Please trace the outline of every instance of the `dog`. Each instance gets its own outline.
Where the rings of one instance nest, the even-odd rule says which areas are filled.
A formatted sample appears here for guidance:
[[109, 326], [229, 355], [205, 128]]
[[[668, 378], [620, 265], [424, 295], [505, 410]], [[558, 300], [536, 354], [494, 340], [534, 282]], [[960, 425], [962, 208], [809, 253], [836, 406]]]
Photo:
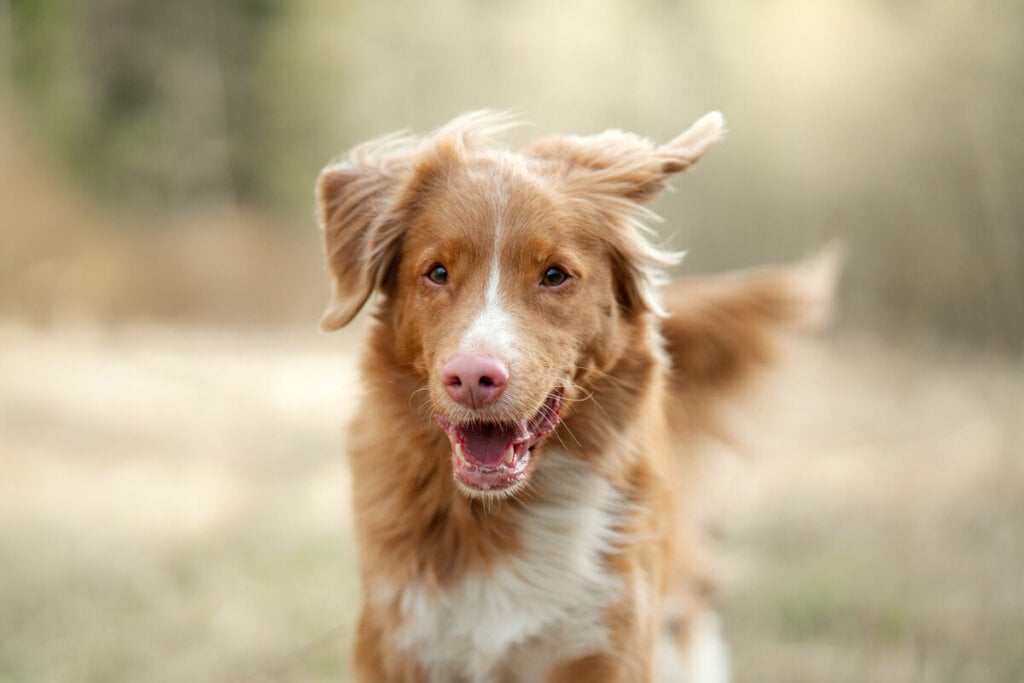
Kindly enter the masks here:
[[661, 292], [662, 272], [680, 257], [653, 244], [646, 203], [665, 187], [670, 177], [693, 166], [723, 133], [723, 118], [712, 111], [665, 145], [617, 130], [590, 137], [551, 137], [513, 153], [495, 142], [513, 122], [504, 115], [482, 112], [463, 115], [425, 138], [399, 133], [362, 144], [323, 170], [317, 182], [318, 211], [333, 294], [321, 323], [324, 331], [342, 328], [374, 297], [372, 319], [361, 367], [365, 388], [349, 435], [356, 531], [364, 602], [354, 641], [354, 676], [359, 682], [521, 682], [678, 681], [717, 683], [728, 680], [728, 663], [710, 598], [712, 584], [693, 498], [698, 489], [694, 451], [701, 437], [723, 429], [716, 411], [774, 359], [782, 332], [815, 321], [826, 307], [833, 259], [717, 277], [685, 279]]

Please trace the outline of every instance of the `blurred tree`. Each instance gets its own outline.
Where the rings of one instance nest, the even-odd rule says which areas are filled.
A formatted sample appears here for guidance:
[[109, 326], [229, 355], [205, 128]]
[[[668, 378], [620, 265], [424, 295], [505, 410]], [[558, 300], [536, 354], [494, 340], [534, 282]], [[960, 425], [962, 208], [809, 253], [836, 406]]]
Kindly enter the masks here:
[[[657, 204], [678, 246], [690, 248], [686, 273], [792, 258], [831, 237], [841, 237], [850, 248], [842, 315], [888, 332], [903, 329], [1024, 350], [1024, 123], [1024, 4], [1019, 0], [968, 3], [697, 0], [564, 0], [446, 0], [444, 4], [374, 0], [0, 0], [0, 66], [12, 75], [25, 119], [80, 178], [112, 203], [171, 210], [204, 209], [227, 202], [275, 212], [264, 223], [286, 227], [311, 240], [311, 185], [322, 163], [357, 141], [406, 126], [423, 132], [464, 110], [486, 107], [521, 111], [552, 131], [590, 132], [621, 126], [664, 140], [709, 107], [724, 109], [732, 132], [714, 159]], [[144, 227], [167, 221], [119, 221]]]
[[274, 189], [263, 173], [275, 151], [262, 137], [256, 113], [266, 113], [268, 93], [274, 93], [276, 75], [261, 59], [268, 32], [287, 9], [285, 0], [181, 0], [171, 3], [160, 0], [95, 0], [89, 4], [67, 0], [10, 0], [10, 11], [13, 30], [12, 67], [14, 84], [27, 101], [42, 134], [87, 183], [100, 192], [134, 204], [178, 207], [206, 201], [274, 199]]

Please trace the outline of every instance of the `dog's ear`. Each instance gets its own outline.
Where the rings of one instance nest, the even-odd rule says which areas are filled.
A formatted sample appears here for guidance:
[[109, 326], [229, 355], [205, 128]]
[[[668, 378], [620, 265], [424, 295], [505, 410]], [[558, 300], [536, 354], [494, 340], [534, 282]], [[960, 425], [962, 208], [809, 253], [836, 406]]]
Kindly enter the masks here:
[[634, 202], [646, 202], [665, 187], [669, 177], [694, 165], [724, 133], [724, 119], [718, 111], [712, 111], [702, 117], [683, 133], [666, 144], [658, 146], [651, 141], [631, 133], [615, 130], [588, 137], [566, 136], [540, 140], [524, 150], [525, 155], [565, 164], [565, 176], [572, 190], [628, 199]]
[[646, 312], [663, 313], [656, 292], [662, 268], [677, 263], [681, 255], [663, 251], [650, 243], [645, 235], [642, 219], [653, 216], [639, 205], [648, 201], [666, 186], [669, 176], [692, 167], [723, 134], [724, 122], [720, 112], [714, 111], [705, 115], [672, 141], [660, 146], [635, 134], [615, 130], [588, 137], [556, 137], [538, 141], [523, 151], [528, 156], [551, 163], [566, 194], [583, 201], [586, 207], [597, 212], [601, 221], [622, 229], [610, 230], [606, 236], [609, 241], [619, 303], [623, 311], [630, 315]]
[[432, 137], [420, 138], [399, 133], [368, 142], [354, 148], [343, 161], [328, 165], [321, 173], [317, 185], [317, 200], [327, 262], [332, 278], [333, 296], [321, 320], [321, 328], [328, 331], [343, 327], [358, 313], [375, 288], [387, 291], [390, 276], [399, 258], [402, 238], [410, 219], [421, 206], [433, 188], [444, 182], [448, 170], [463, 160], [468, 152], [486, 143], [489, 139], [515, 124], [514, 119], [503, 113], [481, 111], [464, 114], [439, 129]]
[[417, 140], [408, 137], [391, 136], [357, 146], [343, 161], [330, 164], [322, 170], [317, 182], [318, 219], [323, 232], [324, 251], [332, 282], [332, 296], [320, 323], [324, 331], [336, 330], [345, 325], [355, 316], [381, 281], [397, 255], [400, 233], [392, 228], [389, 218], [394, 200], [410, 171], [410, 151]]

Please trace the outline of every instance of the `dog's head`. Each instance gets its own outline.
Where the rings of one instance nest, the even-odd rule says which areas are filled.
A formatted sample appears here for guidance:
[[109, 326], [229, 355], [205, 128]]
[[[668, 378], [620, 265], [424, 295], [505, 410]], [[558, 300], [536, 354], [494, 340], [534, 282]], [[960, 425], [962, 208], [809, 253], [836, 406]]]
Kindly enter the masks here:
[[334, 294], [321, 323], [325, 330], [338, 329], [352, 319], [375, 290], [381, 294], [378, 317], [390, 332], [395, 362], [413, 369], [426, 389], [436, 421], [450, 439], [454, 478], [468, 495], [508, 495], [522, 487], [540, 455], [542, 444], [575, 400], [585, 396], [589, 374], [607, 372], [622, 354], [628, 337], [623, 331], [660, 312], [655, 286], [660, 268], [675, 259], [645, 239], [643, 203], [664, 187], [669, 176], [693, 165], [722, 133], [722, 118], [716, 111], [703, 117], [676, 139], [660, 147], [632, 134], [614, 131], [591, 137], [560, 137], [543, 140], [518, 153], [496, 150], [489, 143], [508, 120], [490, 113], [462, 116], [426, 139], [393, 135], [358, 146], [343, 161], [326, 166], [318, 181], [319, 214]]

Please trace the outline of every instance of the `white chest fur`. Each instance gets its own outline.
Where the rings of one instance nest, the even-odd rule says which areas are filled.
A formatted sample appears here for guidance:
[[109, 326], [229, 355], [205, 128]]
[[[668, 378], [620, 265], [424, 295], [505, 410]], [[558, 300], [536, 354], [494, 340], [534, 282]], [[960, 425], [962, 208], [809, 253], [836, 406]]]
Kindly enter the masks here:
[[467, 576], [456, 586], [442, 593], [429, 596], [418, 586], [404, 587], [398, 591], [403, 624], [396, 635], [397, 645], [413, 654], [434, 681], [466, 680], [483, 683], [512, 676], [523, 681], [541, 680], [544, 672], [555, 660], [602, 650], [607, 638], [601, 611], [621, 594], [620, 581], [607, 571], [602, 555], [616, 544], [615, 524], [622, 510], [621, 496], [605, 481], [592, 473], [586, 464], [562, 452], [547, 452], [536, 476], [544, 501], [529, 505], [522, 527], [522, 552], [505, 558], [488, 573]]

